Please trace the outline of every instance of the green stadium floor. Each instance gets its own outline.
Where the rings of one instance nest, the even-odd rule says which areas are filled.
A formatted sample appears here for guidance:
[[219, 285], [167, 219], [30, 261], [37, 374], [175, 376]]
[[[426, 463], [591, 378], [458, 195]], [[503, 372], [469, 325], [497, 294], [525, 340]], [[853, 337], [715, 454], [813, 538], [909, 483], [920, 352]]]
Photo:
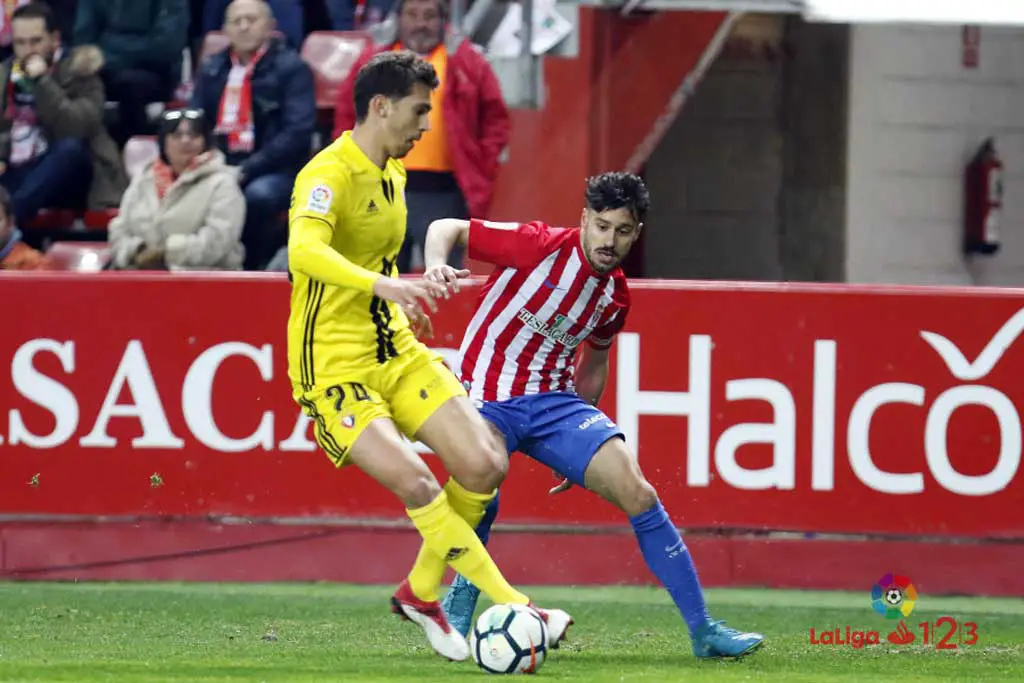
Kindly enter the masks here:
[[[0, 682], [137, 683], [191, 683], [436, 682], [482, 680], [488, 677], [470, 662], [454, 664], [432, 655], [417, 629], [387, 612], [391, 586], [264, 584], [147, 584], [0, 583]], [[872, 612], [868, 593], [711, 589], [707, 595], [714, 615], [737, 627], [765, 632], [770, 640], [758, 654], [736, 662], [695, 661], [683, 623], [665, 594], [650, 588], [539, 588], [528, 592], [540, 604], [566, 608], [577, 618], [568, 642], [550, 655], [538, 675], [546, 680], [594, 683], [745, 681], [867, 682], [1024, 681], [1024, 600], [981, 598], [920, 598], [907, 624], [918, 637], [911, 645], [891, 645], [885, 637], [897, 625]], [[978, 644], [943, 650], [922, 642], [921, 622], [945, 616], [976, 624]], [[809, 632], [847, 628], [880, 632], [881, 644], [864, 647], [813, 645]], [[937, 640], [950, 629], [942, 626]]]

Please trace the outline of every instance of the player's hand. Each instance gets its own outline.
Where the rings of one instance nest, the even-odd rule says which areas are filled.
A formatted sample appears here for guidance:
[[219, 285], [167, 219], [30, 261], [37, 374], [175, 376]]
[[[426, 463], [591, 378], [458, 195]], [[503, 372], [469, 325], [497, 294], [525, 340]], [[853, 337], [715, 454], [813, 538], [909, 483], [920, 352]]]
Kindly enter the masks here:
[[393, 278], [385, 276], [377, 279], [373, 286], [373, 293], [382, 299], [396, 303], [404, 307], [407, 313], [412, 312], [413, 316], [419, 316], [426, 308], [435, 313], [438, 307], [434, 298], [444, 296], [447, 290], [443, 284], [423, 279], [417, 280]]
[[410, 309], [404, 306], [403, 310], [409, 319], [411, 328], [415, 336], [419, 339], [432, 339], [434, 335], [431, 318], [419, 309]]
[[469, 269], [456, 269], [448, 265], [442, 265], [430, 268], [424, 272], [423, 277], [426, 280], [444, 284], [446, 288], [445, 298], [448, 298], [448, 291], [459, 293], [459, 279], [468, 277], [471, 273]]
[[572, 482], [568, 480], [568, 477], [565, 477], [558, 485], [551, 489], [547, 492], [552, 495], [559, 494], [563, 492], [563, 490], [567, 490], [572, 487]]

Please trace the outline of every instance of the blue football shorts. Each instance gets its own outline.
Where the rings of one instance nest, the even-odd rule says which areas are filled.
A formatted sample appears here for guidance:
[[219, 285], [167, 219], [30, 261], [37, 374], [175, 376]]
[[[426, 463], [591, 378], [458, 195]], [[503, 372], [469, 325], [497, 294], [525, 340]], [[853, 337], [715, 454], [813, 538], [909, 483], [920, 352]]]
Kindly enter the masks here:
[[493, 402], [484, 402], [479, 412], [504, 434], [509, 454], [518, 450], [550, 468], [576, 485], [583, 486], [584, 473], [593, 457], [603, 444], [613, 438], [624, 438], [624, 434], [612, 420], [599, 409], [587, 403], [573, 392], [548, 392]]

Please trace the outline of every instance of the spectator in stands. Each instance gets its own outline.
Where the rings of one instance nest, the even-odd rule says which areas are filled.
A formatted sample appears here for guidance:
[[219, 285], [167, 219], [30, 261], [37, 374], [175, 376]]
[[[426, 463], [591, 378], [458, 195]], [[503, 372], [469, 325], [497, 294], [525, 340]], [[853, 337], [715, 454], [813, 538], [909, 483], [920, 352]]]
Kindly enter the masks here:
[[296, 174], [309, 158], [316, 121], [316, 108], [312, 72], [299, 54], [271, 35], [275, 25], [268, 6], [263, 0], [235, 0], [228, 6], [224, 29], [231, 43], [229, 50], [211, 56], [204, 61], [196, 78], [192, 106], [203, 111], [214, 121], [218, 144], [225, 153], [229, 164], [239, 168], [239, 181], [246, 196], [247, 218], [242, 238], [246, 248], [246, 269], [263, 269], [288, 238], [281, 216], [287, 210]]
[[[305, 36], [304, 19], [304, 14], [301, 0], [266, 0], [277, 29], [285, 38], [289, 46], [296, 50], [300, 50]], [[232, 0], [206, 0], [204, 8], [203, 22], [204, 32], [219, 30], [223, 28], [227, 9]]]
[[159, 130], [160, 157], [148, 164], [144, 171], [134, 178], [123, 199], [120, 212], [109, 227], [113, 267], [121, 269], [241, 269], [245, 250], [240, 241], [245, 212], [244, 198], [235, 179], [235, 171], [226, 166], [223, 154], [215, 148], [211, 127], [202, 110], [170, 110], [163, 115]]
[[0, 270], [34, 270], [44, 267], [44, 258], [42, 254], [23, 242], [21, 232], [16, 228], [11, 211], [11, 198], [8, 192], [0, 186]]
[[97, 44], [104, 54], [105, 66], [102, 74], [108, 98], [119, 104], [118, 121], [111, 129], [120, 148], [132, 136], [150, 132], [146, 109], [149, 103], [162, 103], [170, 100], [181, 78], [182, 57], [188, 41], [189, 0], [78, 0], [74, 37], [75, 44]]
[[31, 3], [17, 9], [13, 14], [12, 29], [15, 55], [0, 66], [0, 82], [5, 84], [5, 93], [0, 103], [0, 183], [13, 195], [13, 214], [16, 224], [23, 226], [44, 207], [104, 209], [116, 207], [127, 182], [119, 152], [103, 125], [104, 89], [98, 74], [103, 62], [102, 54], [95, 46], [81, 46], [67, 53], [62, 50], [52, 11], [43, 3]]
[[[30, 0], [0, 0], [2, 7], [0, 11], [0, 49], [0, 59], [7, 59], [13, 52], [10, 24], [13, 13], [18, 7], [29, 4]], [[62, 42], [69, 43], [73, 32], [74, 18], [77, 0], [49, 0], [48, 4], [54, 12], [57, 29], [60, 33]]]
[[[441, 84], [433, 93], [430, 127], [403, 161], [408, 172], [406, 195], [409, 215], [406, 240], [398, 259], [399, 272], [410, 272], [413, 246], [421, 250], [429, 223], [438, 218], [486, 217], [492, 197], [499, 156], [508, 143], [510, 133], [509, 114], [496, 77], [486, 59], [477, 48], [454, 32], [446, 34], [447, 6], [443, 0], [398, 0], [398, 40], [378, 49], [409, 49], [430, 61], [437, 71]], [[373, 56], [369, 50], [352, 69], [347, 81], [341, 87], [336, 112], [334, 138], [355, 125], [353, 89], [356, 72]], [[451, 265], [460, 266], [461, 254], [452, 254]]]

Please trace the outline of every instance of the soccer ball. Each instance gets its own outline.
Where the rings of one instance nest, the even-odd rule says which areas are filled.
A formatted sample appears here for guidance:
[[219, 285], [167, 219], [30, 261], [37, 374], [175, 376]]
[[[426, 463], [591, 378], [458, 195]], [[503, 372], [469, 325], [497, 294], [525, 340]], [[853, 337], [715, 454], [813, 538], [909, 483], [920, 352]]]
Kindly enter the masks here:
[[886, 593], [885, 599], [890, 605], [897, 606], [902, 602], [903, 596], [902, 591], [898, 590], [900, 589], [890, 588]]
[[515, 604], [499, 604], [486, 609], [476, 621], [469, 641], [474, 660], [480, 668], [489, 673], [503, 674], [522, 673], [536, 673], [544, 661], [547, 650], [547, 626], [537, 612], [528, 606]]

